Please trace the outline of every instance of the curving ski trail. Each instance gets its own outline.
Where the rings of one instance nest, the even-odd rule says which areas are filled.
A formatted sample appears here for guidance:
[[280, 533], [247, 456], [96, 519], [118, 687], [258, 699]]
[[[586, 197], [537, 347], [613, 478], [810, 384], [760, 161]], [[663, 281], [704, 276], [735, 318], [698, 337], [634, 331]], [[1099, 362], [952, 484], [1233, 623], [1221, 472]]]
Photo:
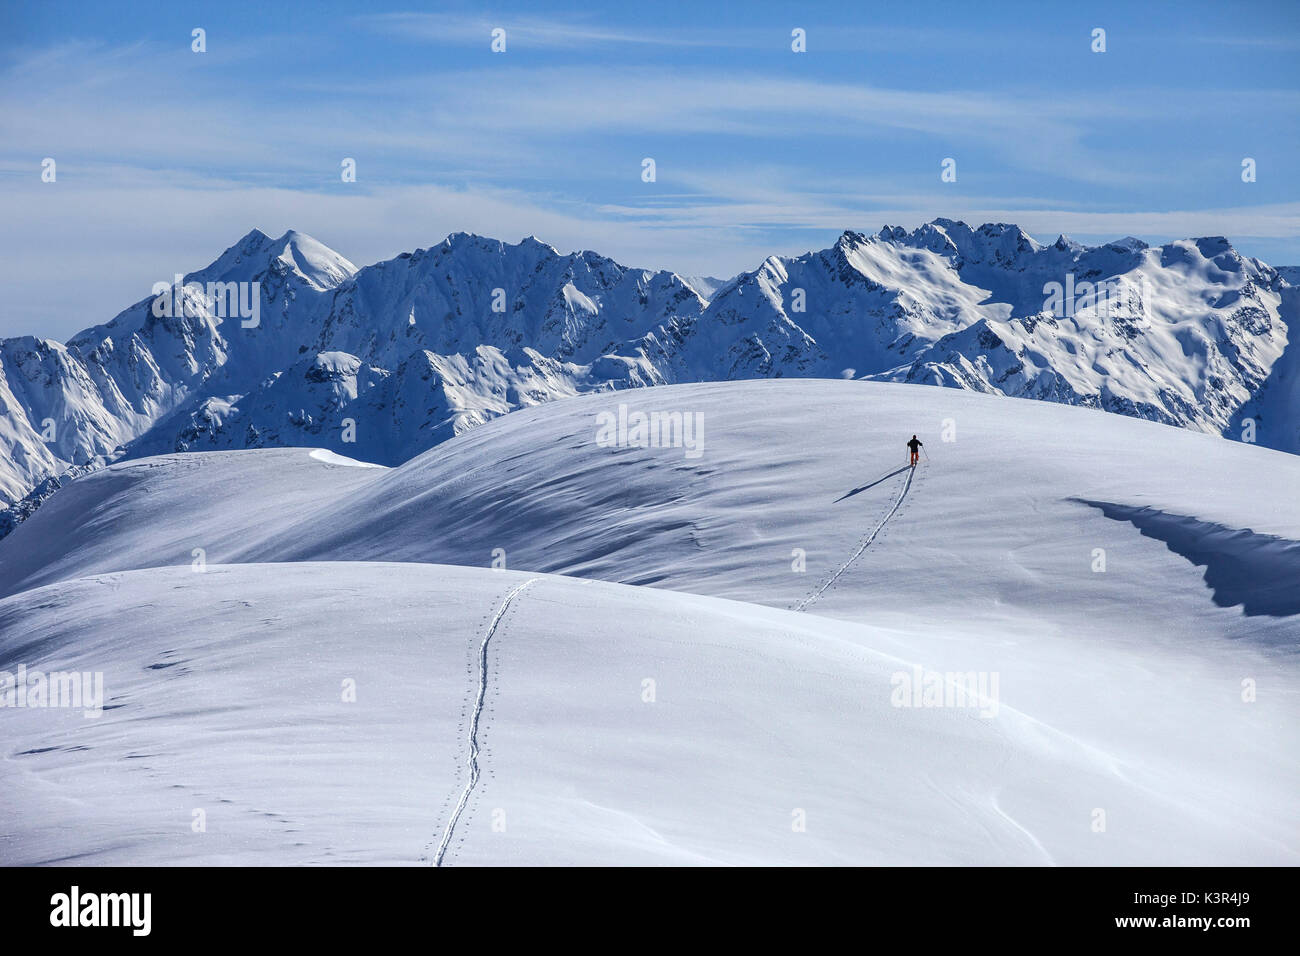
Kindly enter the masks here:
[[468, 731], [469, 752], [467, 759], [469, 777], [458, 801], [449, 819], [433, 859], [433, 867], [441, 866], [457, 824], [479, 779], [480, 771], [478, 763], [479, 745], [477, 737], [478, 728], [486, 697], [488, 678], [488, 647], [500, 624], [516, 597], [539, 579], [531, 578], [518, 585], [508, 593], [490, 621], [480, 646], [478, 691]]
[[900, 507], [910, 488], [917, 469], [909, 467], [907, 476], [897, 497], [890, 509], [876, 526], [858, 545], [842, 565], [815, 587], [813, 591], [790, 609], [797, 611], [803, 611], [814, 602], [837, 580], [839, 576], [851, 566], [871, 544]]

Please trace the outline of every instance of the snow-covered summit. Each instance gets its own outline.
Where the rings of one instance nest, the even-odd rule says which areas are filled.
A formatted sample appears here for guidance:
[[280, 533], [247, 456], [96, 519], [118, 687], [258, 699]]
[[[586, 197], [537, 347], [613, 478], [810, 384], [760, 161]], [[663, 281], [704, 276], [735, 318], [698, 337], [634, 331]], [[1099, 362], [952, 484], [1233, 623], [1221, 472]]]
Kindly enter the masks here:
[[[592, 251], [564, 253], [530, 235], [514, 244], [466, 233], [361, 269], [309, 236], [292, 230], [275, 239], [253, 229], [204, 269], [188, 273], [178, 307], [156, 314], [156, 294], [61, 345], [28, 338], [0, 341], [0, 502], [13, 502], [66, 469], [156, 452], [307, 444], [391, 465], [510, 410], [585, 392], [675, 383], [766, 377], [842, 377], [930, 384], [1082, 405], [1300, 452], [1298, 347], [1292, 342], [1300, 294], [1287, 272], [1239, 255], [1223, 236], [1188, 239], [1152, 248], [1130, 237], [1091, 248], [1064, 238], [1044, 246], [1010, 223], [967, 224], [939, 217], [912, 230], [889, 225], [872, 234], [847, 230], [827, 249], [793, 257], [773, 256], [727, 282], [631, 268]], [[256, 321], [220, 308], [221, 283], [256, 289]], [[332, 364], [349, 382], [328, 386], [312, 371], [321, 352], [351, 357]]]

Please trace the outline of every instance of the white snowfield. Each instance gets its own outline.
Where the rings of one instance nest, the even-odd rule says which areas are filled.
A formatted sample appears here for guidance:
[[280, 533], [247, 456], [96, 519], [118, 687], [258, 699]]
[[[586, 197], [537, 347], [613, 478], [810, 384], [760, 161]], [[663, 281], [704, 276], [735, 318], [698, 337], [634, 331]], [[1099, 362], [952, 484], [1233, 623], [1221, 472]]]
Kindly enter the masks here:
[[[0, 544], [0, 671], [103, 672], [105, 708], [0, 708], [7, 818], [0, 862], [275, 864], [1291, 864], [1300, 863], [1300, 740], [1300, 458], [1104, 412], [910, 385], [782, 380], [676, 386], [559, 401], [491, 421], [395, 469], [359, 468], [301, 449], [181, 454], [113, 466], [68, 484]], [[699, 457], [680, 447], [604, 447], [597, 416], [620, 405], [695, 422]], [[911, 475], [903, 443], [915, 431], [929, 455]]]

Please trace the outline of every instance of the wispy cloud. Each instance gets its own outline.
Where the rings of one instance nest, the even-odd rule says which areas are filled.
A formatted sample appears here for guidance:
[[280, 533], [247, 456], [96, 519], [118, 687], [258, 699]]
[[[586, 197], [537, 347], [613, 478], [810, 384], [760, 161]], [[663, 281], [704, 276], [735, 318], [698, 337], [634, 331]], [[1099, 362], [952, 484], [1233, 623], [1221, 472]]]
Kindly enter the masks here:
[[443, 13], [426, 13], [404, 12], [372, 14], [356, 18], [356, 22], [376, 32], [405, 40], [441, 44], [481, 45], [487, 49], [495, 29], [506, 30], [507, 50], [511, 44], [536, 48], [580, 48], [585, 45], [652, 46], [726, 46], [745, 45], [742, 32], [675, 30], [644, 24], [634, 31], [603, 26], [587, 21], [570, 21], [512, 16], [490, 17]]
[[[1112, 31], [1117, 54], [1090, 60], [1083, 28], [1058, 17], [1050, 28], [1004, 16], [946, 16], [932, 21], [875, 15], [803, 21], [803, 9], [763, 18], [555, 14], [539, 9], [519, 17], [417, 12], [318, 18], [281, 36], [269, 30], [212, 30], [208, 54], [191, 54], [187, 37], [138, 31], [0, 49], [0, 280], [7, 294], [0, 334], [29, 329], [65, 333], [102, 320], [163, 276], [201, 265], [255, 224], [269, 233], [301, 228], [364, 264], [467, 229], [510, 240], [533, 233], [561, 248], [592, 247], [629, 264], [694, 273], [735, 273], [767, 256], [824, 247], [844, 228], [874, 231], [886, 223], [913, 226], [937, 216], [1017, 223], [1036, 236], [1167, 238], [1222, 233], [1300, 261], [1300, 176], [1293, 175], [1300, 93], [1267, 51], [1290, 46], [1291, 34], [1214, 36], [1203, 21], [1194, 36], [1152, 41], [1148, 22]], [[1192, 82], [1182, 63], [1235, 63], [1225, 72], [1240, 89]], [[789, 51], [789, 27], [808, 27], [810, 55]], [[940, 183], [938, 162], [948, 156], [958, 162], [959, 182]], [[1027, 72], [1023, 55], [1063, 63], [1057, 72]], [[58, 184], [40, 183], [40, 161], [49, 155], [58, 161]], [[507, 29], [510, 55], [489, 52], [490, 30]], [[1258, 158], [1259, 182], [1240, 181], [1243, 156]], [[342, 158], [357, 160], [358, 182], [340, 182]], [[658, 181], [641, 181], [642, 158], [656, 158]], [[1183, 60], [1147, 63], [1173, 48]], [[1256, 59], [1274, 67], [1253, 74]]]
[[[568, 157], [585, 154], [594, 168], [592, 137], [637, 141], [643, 153], [687, 134], [708, 137], [715, 157], [747, 140], [788, 144], [792, 137], [836, 143], [840, 151], [858, 144], [886, 145], [888, 135], [928, 138], [934, 145], [927, 169], [945, 155], [968, 157], [975, 148], [996, 155], [1002, 169], [1024, 169], [1085, 183], [1114, 184], [1170, 176], [1167, 166], [1152, 171], [1114, 162], [1112, 138], [1124, 125], [1156, 121], [1175, 105], [1196, 116], [1206, 107], [1201, 99], [1177, 91], [1116, 102], [1026, 93], [932, 92], [752, 73], [641, 67], [614, 70], [604, 67], [499, 68], [482, 73], [461, 70], [367, 81], [305, 79], [291, 82], [294, 97], [267, 97], [263, 88], [214, 87], [192, 58], [179, 57], [166, 84], [158, 84], [156, 51], [79, 48], [9, 70], [0, 95], [6, 135], [0, 155], [94, 154], [101, 161], [212, 170], [220, 175], [273, 175], [280, 183], [326, 175], [346, 154], [376, 170], [375, 154], [382, 156], [389, 178], [430, 160], [478, 179], [494, 175], [517, 182], [556, 178], [555, 145], [560, 142]], [[1275, 93], [1278, 108], [1300, 108], [1300, 94]], [[716, 159], [697, 153], [698, 168], [717, 167]], [[383, 100], [383, 117], [375, 117], [374, 99]]]
[[979, 30], [959, 29], [952, 25], [928, 27], [902, 26], [878, 22], [865, 27], [846, 23], [833, 9], [791, 9], [787, 15], [760, 26], [758, 15], [714, 25], [671, 26], [643, 12], [637, 15], [635, 29], [613, 27], [592, 17], [543, 17], [503, 13], [491, 16], [443, 12], [395, 12], [360, 15], [352, 21], [367, 30], [400, 40], [441, 46], [456, 45], [488, 49], [493, 29], [505, 29], [508, 48], [515, 44], [525, 49], [584, 51], [594, 47], [617, 47], [624, 55], [660, 47], [687, 49], [785, 50], [790, 45], [794, 28], [803, 30], [806, 49], [818, 52], [932, 51], [953, 48], [1015, 48], [1031, 40], [1029, 34], [1001, 28]]

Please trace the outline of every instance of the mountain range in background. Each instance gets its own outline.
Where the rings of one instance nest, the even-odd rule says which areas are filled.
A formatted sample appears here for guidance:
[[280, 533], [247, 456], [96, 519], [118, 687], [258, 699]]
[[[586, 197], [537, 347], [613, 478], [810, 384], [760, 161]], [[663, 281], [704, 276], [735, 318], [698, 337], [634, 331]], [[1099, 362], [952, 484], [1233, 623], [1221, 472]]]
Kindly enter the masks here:
[[[1188, 239], [1153, 248], [1133, 238], [1089, 248], [1064, 238], [1043, 246], [1012, 224], [966, 224], [941, 218], [912, 231], [888, 227], [871, 236], [846, 231], [830, 249], [793, 258], [770, 257], [756, 269], [725, 281], [629, 268], [591, 251], [563, 254], [532, 237], [513, 245], [458, 232], [439, 244], [360, 269], [312, 237], [292, 231], [274, 240], [256, 229], [182, 284], [156, 293], [63, 343], [26, 336], [0, 340], [0, 535], [9, 530], [64, 481], [115, 460], [173, 452], [276, 446], [320, 446], [366, 461], [394, 466], [465, 430], [518, 408], [588, 392], [667, 384], [777, 377], [844, 378], [937, 385], [1086, 406], [1300, 453], [1300, 348], [1287, 334], [1300, 318], [1300, 271], [1241, 256], [1224, 237]], [[252, 322], [206, 290], [228, 282], [257, 295]]]

